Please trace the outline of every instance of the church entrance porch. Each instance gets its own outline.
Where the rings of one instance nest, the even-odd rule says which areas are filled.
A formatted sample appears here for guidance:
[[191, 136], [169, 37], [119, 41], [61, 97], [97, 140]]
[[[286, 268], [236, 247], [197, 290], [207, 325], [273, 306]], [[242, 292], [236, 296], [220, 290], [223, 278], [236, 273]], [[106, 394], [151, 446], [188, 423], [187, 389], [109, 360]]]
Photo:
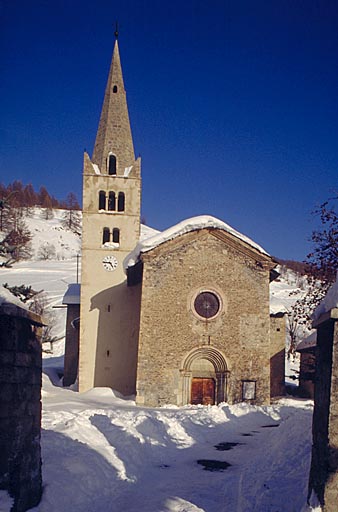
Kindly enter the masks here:
[[215, 405], [215, 380], [211, 378], [192, 378], [191, 393], [191, 399], [190, 404]]
[[227, 397], [226, 387], [228, 370], [224, 356], [217, 350], [209, 346], [195, 349], [185, 357], [180, 373], [180, 398], [178, 405], [194, 404], [213, 405], [226, 401]]

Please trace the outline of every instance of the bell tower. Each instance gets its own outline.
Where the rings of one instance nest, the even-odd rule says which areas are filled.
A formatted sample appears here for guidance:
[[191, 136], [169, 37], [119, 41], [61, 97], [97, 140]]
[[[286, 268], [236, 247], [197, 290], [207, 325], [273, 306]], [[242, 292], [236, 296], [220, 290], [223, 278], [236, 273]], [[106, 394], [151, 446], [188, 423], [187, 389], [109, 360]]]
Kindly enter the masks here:
[[79, 390], [84, 391], [95, 386], [105, 386], [114, 388], [123, 394], [131, 394], [135, 392], [135, 380], [137, 347], [139, 291], [127, 287], [126, 278], [123, 268], [123, 261], [127, 254], [133, 250], [139, 239], [140, 229], [140, 209], [141, 193], [140, 158], [135, 160], [134, 150], [116, 32], [116, 39], [97, 133], [92, 158], [85, 152], [84, 157], [83, 180], [83, 214], [81, 292], [79, 363]]

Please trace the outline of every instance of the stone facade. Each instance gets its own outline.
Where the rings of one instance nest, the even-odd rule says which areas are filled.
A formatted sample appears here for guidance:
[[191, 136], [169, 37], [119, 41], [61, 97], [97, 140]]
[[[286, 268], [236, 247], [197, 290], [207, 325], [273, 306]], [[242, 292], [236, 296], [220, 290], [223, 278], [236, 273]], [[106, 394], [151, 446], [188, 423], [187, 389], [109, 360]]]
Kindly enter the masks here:
[[[275, 264], [270, 257], [261, 254], [230, 235], [207, 229], [189, 233], [165, 243], [142, 255], [143, 267], [141, 310], [137, 376], [137, 403], [152, 406], [167, 404], [183, 405], [190, 402], [193, 378], [213, 379], [215, 383], [215, 402], [227, 401], [231, 403], [243, 401], [243, 383], [254, 383], [249, 386], [254, 390], [249, 401], [259, 404], [270, 403], [270, 358], [274, 356], [270, 339], [269, 294], [269, 274]], [[210, 320], [200, 317], [195, 310], [195, 298], [203, 291], [208, 291], [217, 296], [220, 304], [219, 313]], [[281, 353], [285, 344], [281, 334], [275, 341], [274, 352]]]
[[[126, 396], [137, 392], [137, 403], [149, 405], [200, 403], [238, 402], [242, 400], [260, 404], [270, 403], [270, 396], [281, 396], [284, 386], [284, 317], [269, 317], [269, 284], [270, 272], [276, 264], [261, 248], [229, 227], [192, 230], [145, 253], [128, 268], [128, 278], [123, 267], [124, 259], [138, 246], [140, 235], [141, 179], [140, 159], [135, 160], [118, 47], [116, 42], [92, 159], [85, 153], [83, 179], [83, 219], [79, 362], [79, 390], [84, 391], [95, 386], [110, 386]], [[65, 383], [69, 373], [75, 379], [77, 341], [73, 339], [66, 353]], [[217, 312], [204, 318], [195, 307], [196, 300], [202, 309], [217, 306]], [[118, 239], [114, 239], [114, 231], [118, 232]]]
[[338, 309], [336, 308], [327, 313], [316, 321], [317, 335], [316, 367], [315, 380], [313, 427], [313, 444], [309, 488], [309, 495], [313, 489], [318, 497], [324, 512], [336, 512], [338, 501]]
[[0, 440], [0, 489], [6, 490], [15, 501], [11, 512], [23, 512], [35, 506], [39, 503], [42, 491], [40, 437], [41, 413], [41, 345], [37, 336], [40, 323], [39, 317], [15, 306], [0, 306]]

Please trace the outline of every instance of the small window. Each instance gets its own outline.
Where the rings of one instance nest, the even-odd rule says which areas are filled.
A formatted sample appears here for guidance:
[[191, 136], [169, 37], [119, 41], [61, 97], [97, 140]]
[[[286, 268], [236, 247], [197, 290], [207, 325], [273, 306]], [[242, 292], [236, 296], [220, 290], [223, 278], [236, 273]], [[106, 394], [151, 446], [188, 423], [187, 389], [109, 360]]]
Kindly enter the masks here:
[[256, 396], [256, 381], [242, 381], [242, 400], [246, 401], [247, 400], [255, 400]]
[[114, 228], [113, 231], [113, 242], [115, 243], [119, 243], [120, 241], [120, 230], [118, 228]]
[[121, 212], [125, 210], [125, 194], [123, 192], [119, 192], [118, 197], [118, 211]]
[[116, 200], [115, 196], [115, 192], [111, 191], [109, 193], [108, 206], [108, 210], [111, 211], [115, 211], [116, 207], [115, 204]]
[[117, 165], [116, 156], [114, 155], [109, 155], [108, 168], [108, 174], [111, 175], [116, 175], [117, 173]]
[[105, 227], [104, 229], [103, 227], [103, 235], [102, 242], [103, 244], [110, 241], [110, 232], [109, 228]]
[[105, 210], [106, 206], [106, 193], [104, 191], [100, 191], [99, 194], [99, 210]]
[[118, 90], [117, 85], [114, 85], [113, 88], [113, 93], [117, 93]]

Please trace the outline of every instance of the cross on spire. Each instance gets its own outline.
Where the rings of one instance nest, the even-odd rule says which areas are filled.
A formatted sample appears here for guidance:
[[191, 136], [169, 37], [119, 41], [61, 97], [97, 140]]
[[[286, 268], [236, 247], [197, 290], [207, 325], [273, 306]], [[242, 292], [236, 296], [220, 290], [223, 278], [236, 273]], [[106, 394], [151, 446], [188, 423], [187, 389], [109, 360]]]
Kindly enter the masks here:
[[114, 34], [117, 41], [118, 38], [118, 23], [116, 20], [115, 25], [115, 30]]

